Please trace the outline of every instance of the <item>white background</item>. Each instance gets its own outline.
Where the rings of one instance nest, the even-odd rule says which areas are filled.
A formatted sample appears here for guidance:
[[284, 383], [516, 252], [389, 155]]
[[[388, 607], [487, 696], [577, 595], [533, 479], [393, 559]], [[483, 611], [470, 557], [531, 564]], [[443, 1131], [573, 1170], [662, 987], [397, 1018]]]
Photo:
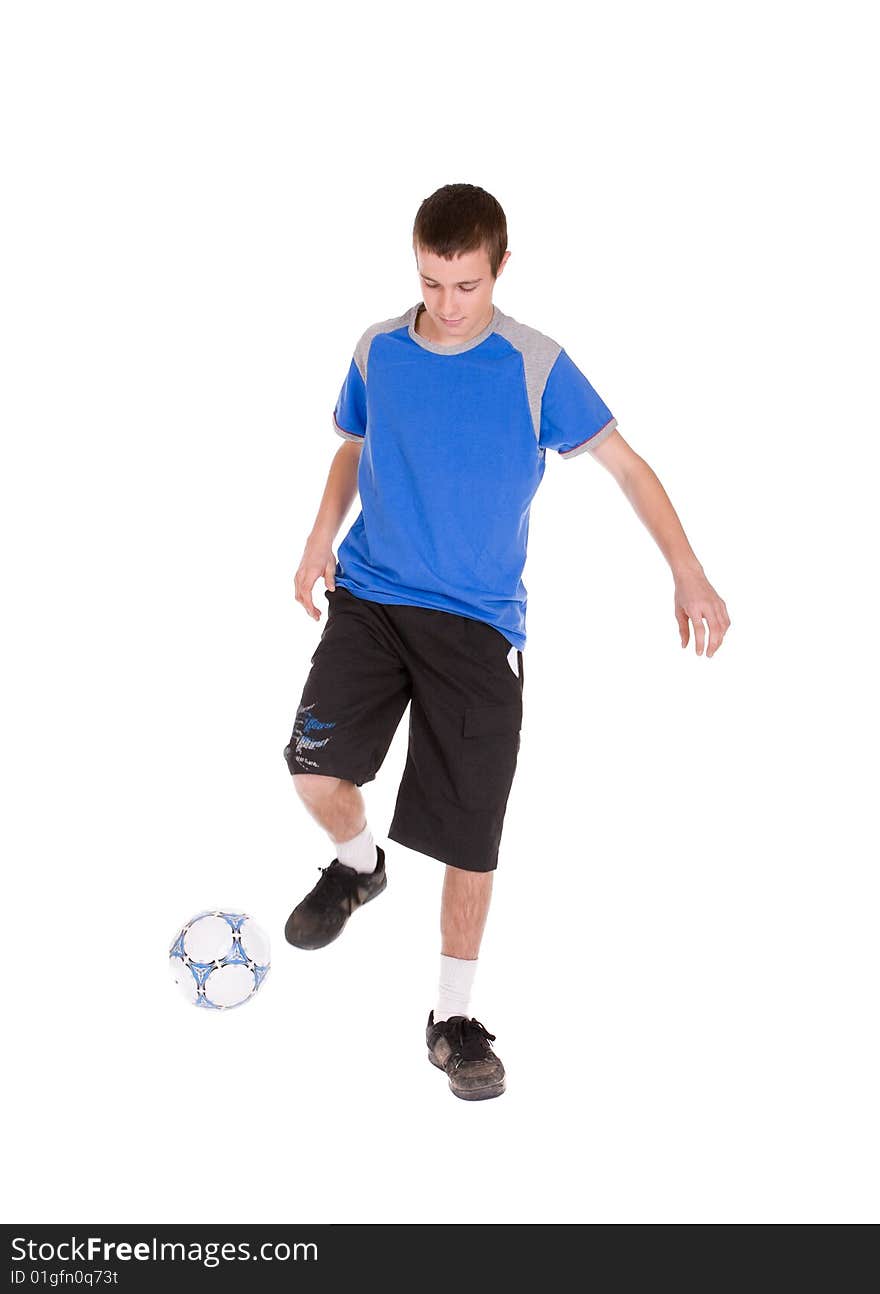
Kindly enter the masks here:
[[[872, 191], [877, 101], [866, 4], [781, 4], [329, 6], [175, 3], [8, 4], [2, 16], [2, 462], [5, 1109], [4, 1221], [864, 1222], [877, 1219], [876, 533], [877, 206]], [[589, 454], [565, 463], [552, 455], [531, 515], [524, 733], [471, 1010], [494, 1034], [510, 1080], [502, 1100], [459, 1102], [425, 1057], [424, 1026], [437, 987], [441, 865], [385, 839], [405, 755], [405, 721], [366, 800], [371, 827], [388, 849], [389, 889], [328, 949], [307, 955], [284, 944], [283, 922], [334, 852], [294, 795], [282, 753], [320, 629], [293, 600], [292, 582], [338, 440], [329, 418], [360, 332], [421, 299], [409, 238], [418, 203], [453, 180], [482, 184], [506, 209], [512, 255], [494, 296], [501, 309], [562, 343], [618, 417], [621, 434], [657, 471], [733, 624], [713, 660], [680, 649], [669, 567], [613, 480]], [[166, 972], [167, 945], [192, 912], [217, 905], [247, 909], [271, 934], [274, 968], [255, 1001], [224, 1015], [197, 1012], [179, 1000]]]

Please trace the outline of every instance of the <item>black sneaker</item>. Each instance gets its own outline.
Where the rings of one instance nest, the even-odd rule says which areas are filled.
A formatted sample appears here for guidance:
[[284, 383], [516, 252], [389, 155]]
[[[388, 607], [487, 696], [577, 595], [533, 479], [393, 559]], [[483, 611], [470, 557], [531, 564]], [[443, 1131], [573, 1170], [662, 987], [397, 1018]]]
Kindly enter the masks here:
[[455, 1095], [465, 1100], [478, 1100], [500, 1096], [505, 1090], [505, 1070], [500, 1058], [493, 1052], [490, 1043], [496, 1039], [478, 1020], [457, 1015], [435, 1024], [432, 1010], [429, 1015], [426, 1033], [429, 1061], [447, 1073], [450, 1088]]
[[363, 873], [334, 859], [328, 867], [319, 869], [322, 873], [321, 879], [290, 915], [285, 926], [285, 936], [288, 942], [301, 949], [314, 950], [325, 946], [338, 937], [353, 911], [379, 894], [386, 887], [385, 856], [383, 849], [377, 845], [377, 865], [372, 873]]

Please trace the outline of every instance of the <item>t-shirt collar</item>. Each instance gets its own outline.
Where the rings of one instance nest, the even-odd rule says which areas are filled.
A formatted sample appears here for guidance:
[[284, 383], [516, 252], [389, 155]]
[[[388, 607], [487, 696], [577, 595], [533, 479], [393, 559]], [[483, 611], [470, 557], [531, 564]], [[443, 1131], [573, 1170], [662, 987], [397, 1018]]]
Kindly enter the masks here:
[[479, 345], [492, 334], [500, 321], [501, 313], [494, 303], [492, 318], [484, 329], [474, 337], [459, 343], [447, 346], [436, 343], [419, 335], [415, 330], [415, 324], [418, 313], [424, 309], [424, 303], [420, 302], [410, 308], [408, 315], [408, 332], [411, 339], [423, 348], [437, 354], [444, 355], [453, 355], [462, 353]]

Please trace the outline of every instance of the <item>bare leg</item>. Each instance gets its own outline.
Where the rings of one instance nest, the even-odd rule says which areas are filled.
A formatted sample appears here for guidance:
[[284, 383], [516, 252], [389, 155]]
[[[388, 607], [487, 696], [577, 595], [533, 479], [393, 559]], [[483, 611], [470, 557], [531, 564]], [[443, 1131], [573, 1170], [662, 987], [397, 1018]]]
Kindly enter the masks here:
[[446, 1070], [452, 1092], [462, 1099], [479, 1100], [498, 1096], [506, 1090], [505, 1066], [491, 1048], [494, 1037], [476, 1020], [468, 1014], [468, 1002], [491, 895], [494, 872], [477, 873], [447, 865], [444, 879], [441, 912], [442, 949], [440, 982], [436, 1009], [429, 1017], [426, 1033], [429, 1058], [436, 1067]]
[[318, 774], [297, 774], [291, 775], [295, 789], [311, 815], [335, 842], [348, 841], [364, 830], [366, 823], [365, 803], [360, 789], [351, 781]]
[[442, 953], [447, 956], [469, 960], [477, 959], [490, 902], [494, 872], [473, 872], [447, 865], [445, 869], [441, 908]]

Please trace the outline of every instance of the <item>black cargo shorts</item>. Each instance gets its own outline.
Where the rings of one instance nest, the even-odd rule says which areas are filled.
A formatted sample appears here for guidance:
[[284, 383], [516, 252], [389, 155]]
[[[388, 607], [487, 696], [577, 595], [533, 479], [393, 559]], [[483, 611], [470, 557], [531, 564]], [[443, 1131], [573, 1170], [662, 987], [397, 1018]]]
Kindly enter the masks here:
[[466, 870], [482, 872], [496, 869], [504, 816], [518, 757], [523, 709], [523, 655], [500, 631], [483, 621], [429, 608], [371, 602], [341, 586], [325, 592], [329, 611], [297, 709], [290, 741], [283, 751], [290, 773], [316, 773], [349, 780], [360, 786], [376, 777], [408, 703], [410, 707], [407, 757], [387, 838], [441, 861]]

